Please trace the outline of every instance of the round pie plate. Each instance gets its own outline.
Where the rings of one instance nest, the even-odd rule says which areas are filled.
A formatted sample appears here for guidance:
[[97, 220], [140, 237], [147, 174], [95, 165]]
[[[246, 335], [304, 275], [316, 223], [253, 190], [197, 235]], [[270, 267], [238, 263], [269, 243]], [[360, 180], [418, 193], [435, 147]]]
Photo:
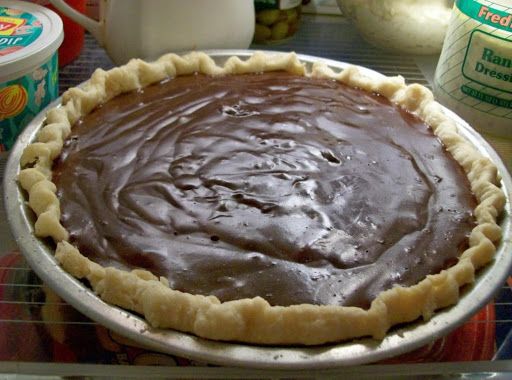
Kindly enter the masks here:
[[[437, 312], [428, 322], [420, 321], [393, 328], [382, 341], [367, 338], [320, 346], [267, 346], [211, 341], [178, 331], [154, 329], [138, 316], [104, 302], [87, 287], [60, 268], [53, 256], [53, 251], [47, 241], [36, 238], [33, 232], [34, 215], [27, 205], [26, 193], [19, 188], [16, 178], [20, 169], [19, 164], [20, 157], [25, 147], [34, 140], [44, 121], [45, 113], [44, 109], [26, 128], [11, 151], [4, 178], [5, 202], [9, 223], [16, 240], [28, 263], [42, 280], [71, 305], [93, 320], [147, 348], [208, 363], [229, 366], [276, 369], [312, 369], [331, 368], [375, 362], [408, 352], [427, 344], [447, 334], [462, 324], [488, 303], [499, 288], [503, 285], [512, 265], [511, 212], [510, 197], [512, 193], [512, 178], [498, 155], [486, 141], [465, 122], [452, 112], [446, 109], [446, 113], [459, 125], [461, 134], [474, 144], [481, 153], [495, 161], [501, 176], [501, 184], [507, 198], [504, 214], [500, 219], [504, 237], [499, 245], [494, 260], [477, 274], [475, 283], [462, 289], [461, 298], [455, 306]], [[207, 52], [221, 65], [229, 56], [236, 55], [245, 59], [253, 52], [246, 50], [213, 50]], [[298, 54], [299, 59], [308, 65], [318, 61], [323, 62], [337, 72], [348, 65], [341, 62]], [[368, 69], [363, 69], [371, 76], [382, 75]], [[59, 106], [59, 99], [47, 107]]]

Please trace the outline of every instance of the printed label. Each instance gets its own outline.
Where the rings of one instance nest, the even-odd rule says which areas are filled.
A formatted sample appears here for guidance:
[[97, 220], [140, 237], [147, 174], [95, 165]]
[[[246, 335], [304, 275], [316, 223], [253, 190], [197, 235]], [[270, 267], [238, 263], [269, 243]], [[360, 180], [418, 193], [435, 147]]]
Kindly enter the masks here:
[[42, 31], [42, 24], [34, 15], [14, 8], [0, 7], [0, 56], [4, 56], [15, 52], [29, 45], [39, 37]]
[[16, 31], [17, 28], [22, 25], [25, 24], [26, 20], [17, 18], [7, 17], [0, 17], [0, 35], [4, 36], [8, 36], [13, 35]]
[[480, 22], [483, 24], [491, 26], [494, 28], [501, 29], [507, 31], [512, 32], [512, 14], [474, 1], [462, 0], [457, 0], [456, 4], [460, 11], [471, 18]]
[[482, 85], [505, 92], [512, 93], [512, 41], [479, 30], [475, 30], [471, 34], [465, 58], [463, 63], [462, 72], [464, 77]]
[[0, 83], [0, 152], [9, 150], [15, 142], [19, 134], [28, 123], [48, 104], [58, 96], [58, 55], [54, 54], [50, 60], [30, 73], [22, 77], [15, 80]]
[[508, 108], [512, 109], [512, 100], [509, 100], [483, 92], [468, 85], [464, 85], [459, 89], [465, 94], [483, 102], [494, 105], [499, 107]]
[[1, 89], [0, 90], [0, 121], [8, 118], [13, 117], [21, 113], [25, 107], [27, 103], [27, 97], [28, 99], [27, 91], [24, 87], [18, 84], [13, 84]]

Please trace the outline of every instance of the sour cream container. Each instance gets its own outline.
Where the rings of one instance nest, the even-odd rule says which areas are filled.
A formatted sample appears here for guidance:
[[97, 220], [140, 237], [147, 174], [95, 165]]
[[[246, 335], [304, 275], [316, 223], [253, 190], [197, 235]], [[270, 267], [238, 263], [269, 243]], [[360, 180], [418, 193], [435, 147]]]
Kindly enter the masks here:
[[42, 6], [22, 1], [0, 0], [0, 155], [9, 150], [13, 145], [18, 135], [31, 120], [36, 115], [47, 105], [58, 96], [58, 49], [63, 39], [63, 25], [59, 16], [54, 12]]
[[436, 69], [434, 81], [434, 92], [438, 100], [461, 116], [480, 132], [501, 137], [512, 138], [512, 0], [456, 0], [454, 6], [438, 64]]

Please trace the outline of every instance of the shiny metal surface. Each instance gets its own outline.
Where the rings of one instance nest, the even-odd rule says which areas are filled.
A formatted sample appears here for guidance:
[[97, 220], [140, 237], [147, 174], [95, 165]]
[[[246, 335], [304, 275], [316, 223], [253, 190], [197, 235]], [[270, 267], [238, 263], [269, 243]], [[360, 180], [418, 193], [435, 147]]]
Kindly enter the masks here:
[[[466, 321], [489, 301], [497, 289], [502, 286], [512, 267], [511, 210], [512, 180], [499, 156], [483, 138], [455, 114], [445, 110], [460, 126], [460, 132], [484, 154], [492, 159], [497, 165], [502, 177], [502, 186], [507, 195], [506, 209], [501, 220], [504, 238], [500, 244], [494, 261], [478, 273], [476, 283], [463, 289], [461, 298], [457, 305], [436, 313], [430, 321], [413, 323], [393, 329], [382, 341], [363, 339], [336, 344], [311, 347], [274, 347], [210, 341], [177, 331], [153, 329], [143, 319], [126, 311], [109, 305], [102, 301], [80, 282], [62, 270], [53, 258], [52, 250], [46, 242], [33, 236], [33, 214], [26, 204], [26, 196], [16, 182], [20, 157], [24, 148], [33, 141], [44, 120], [44, 111], [35, 118], [20, 136], [10, 155], [4, 178], [5, 204], [9, 223], [14, 236], [27, 261], [42, 280], [64, 299], [78, 310], [92, 319], [148, 348], [205, 362], [230, 366], [277, 369], [309, 369], [332, 368], [373, 362], [401, 354], [422, 346], [448, 333]], [[231, 55], [246, 57], [250, 55], [250, 51], [227, 50], [223, 51], [209, 51], [210, 55], [220, 64]], [[335, 70], [344, 69], [345, 63], [303, 55], [298, 57], [307, 64], [321, 60]], [[381, 75], [370, 70], [365, 70], [371, 75]], [[48, 107], [59, 105], [58, 99]]]

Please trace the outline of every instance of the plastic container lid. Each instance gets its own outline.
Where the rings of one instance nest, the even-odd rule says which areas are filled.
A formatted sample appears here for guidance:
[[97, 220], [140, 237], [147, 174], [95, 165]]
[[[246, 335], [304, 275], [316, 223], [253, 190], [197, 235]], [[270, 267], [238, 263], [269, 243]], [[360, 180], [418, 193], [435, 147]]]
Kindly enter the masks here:
[[42, 6], [24, 1], [0, 0], [0, 82], [14, 79], [24, 75], [47, 60], [56, 52], [63, 40], [63, 24], [61, 18], [54, 12]]

